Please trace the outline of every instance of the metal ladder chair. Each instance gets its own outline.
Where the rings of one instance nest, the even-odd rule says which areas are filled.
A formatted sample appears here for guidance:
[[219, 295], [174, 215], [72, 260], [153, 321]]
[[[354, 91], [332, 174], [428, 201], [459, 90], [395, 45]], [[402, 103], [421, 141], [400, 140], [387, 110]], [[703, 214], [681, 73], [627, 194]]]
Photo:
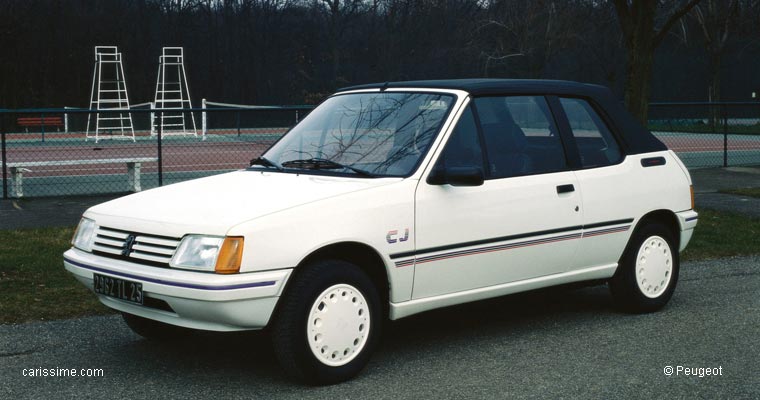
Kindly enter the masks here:
[[[160, 112], [157, 118], [161, 128], [162, 136], [181, 135], [189, 135], [198, 136], [193, 112], [183, 111], [192, 107], [184, 64], [183, 47], [163, 47], [162, 54], [159, 58], [159, 63], [154, 103], [156, 108], [163, 109], [178, 110]], [[155, 122], [151, 133], [156, 135]]]
[[94, 134], [90, 130], [92, 114], [88, 114], [86, 134], [86, 140], [93, 137], [96, 143], [102, 139], [130, 139], [135, 142], [134, 126], [132, 119], [122, 60], [122, 55], [115, 46], [95, 46], [95, 62], [91, 92], [90, 109], [109, 111], [96, 113]]

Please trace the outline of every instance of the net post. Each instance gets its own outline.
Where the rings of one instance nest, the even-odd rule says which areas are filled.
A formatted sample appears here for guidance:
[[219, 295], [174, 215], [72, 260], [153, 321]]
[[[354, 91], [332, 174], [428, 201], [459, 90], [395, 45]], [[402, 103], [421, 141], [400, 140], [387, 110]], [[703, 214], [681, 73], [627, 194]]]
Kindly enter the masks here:
[[156, 135], [155, 120], [155, 112], [153, 111], [155, 108], [155, 102], [149, 102], [149, 106], [151, 110], [150, 115], [150, 133], [151, 137]]
[[162, 138], [163, 134], [162, 130], [162, 124], [159, 124], [158, 127], [157, 141], [158, 175], [158, 185], [160, 188], [163, 184], [163, 170], [162, 147]]
[[727, 112], [726, 105], [724, 104], [722, 105], [723, 133], [723, 166], [728, 168], [728, 152], [727, 148], [728, 144], [728, 133], [727, 126], [728, 128], [727, 119]]
[[206, 111], [207, 105], [207, 101], [204, 97], [202, 100], [202, 110], [203, 108], [202, 115], [202, 140], [206, 141], [207, 127], [207, 115]]
[[6, 133], [4, 127], [5, 114], [0, 114], [0, 143], [1, 141], [0, 150], [2, 162], [2, 174], [3, 182], [2, 187], [3, 195], [3, 199], [8, 199], [8, 186], [7, 165], [6, 142]]

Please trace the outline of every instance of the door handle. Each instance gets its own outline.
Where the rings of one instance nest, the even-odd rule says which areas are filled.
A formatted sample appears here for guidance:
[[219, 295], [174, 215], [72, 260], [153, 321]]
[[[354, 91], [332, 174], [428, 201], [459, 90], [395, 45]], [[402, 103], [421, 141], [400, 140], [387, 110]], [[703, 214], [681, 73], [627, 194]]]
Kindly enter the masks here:
[[558, 194], [574, 192], [574, 185], [572, 184], [567, 184], [563, 185], [560, 185], [556, 187], [557, 192]]

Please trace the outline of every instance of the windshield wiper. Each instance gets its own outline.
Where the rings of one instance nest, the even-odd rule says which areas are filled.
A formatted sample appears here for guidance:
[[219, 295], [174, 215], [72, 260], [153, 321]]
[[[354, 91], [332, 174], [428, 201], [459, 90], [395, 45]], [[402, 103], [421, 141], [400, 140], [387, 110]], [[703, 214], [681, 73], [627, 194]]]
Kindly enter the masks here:
[[267, 167], [272, 167], [276, 169], [280, 172], [284, 172], [284, 167], [275, 162], [270, 160], [263, 156], [260, 156], [255, 159], [251, 160], [250, 164], [251, 166], [256, 165], [261, 165]]
[[374, 177], [378, 176], [368, 171], [367, 171], [354, 167], [330, 160], [321, 158], [310, 158], [308, 159], [294, 160], [283, 162], [282, 167], [290, 167], [319, 170], [320, 169], [337, 169], [341, 168], [350, 170], [357, 174], [368, 177]]

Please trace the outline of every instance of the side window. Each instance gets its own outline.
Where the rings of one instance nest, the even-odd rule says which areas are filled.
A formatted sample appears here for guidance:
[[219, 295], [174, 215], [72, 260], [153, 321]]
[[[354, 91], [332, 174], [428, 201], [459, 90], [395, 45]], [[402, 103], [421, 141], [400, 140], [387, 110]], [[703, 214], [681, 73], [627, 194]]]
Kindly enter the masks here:
[[444, 149], [437, 163], [436, 167], [465, 167], [474, 166], [483, 168], [483, 156], [482, 149], [471, 105], [463, 113], [446, 144]]
[[481, 122], [488, 160], [487, 178], [500, 178], [553, 172], [565, 170], [567, 165], [562, 143], [545, 98], [541, 96], [511, 96], [507, 97], [482, 97], [475, 100], [477, 111]]
[[573, 98], [561, 98], [560, 101], [569, 121], [572, 132], [578, 147], [582, 165], [585, 168], [604, 166], [617, 163], [622, 157], [620, 148], [614, 137], [592, 106], [585, 100]]

